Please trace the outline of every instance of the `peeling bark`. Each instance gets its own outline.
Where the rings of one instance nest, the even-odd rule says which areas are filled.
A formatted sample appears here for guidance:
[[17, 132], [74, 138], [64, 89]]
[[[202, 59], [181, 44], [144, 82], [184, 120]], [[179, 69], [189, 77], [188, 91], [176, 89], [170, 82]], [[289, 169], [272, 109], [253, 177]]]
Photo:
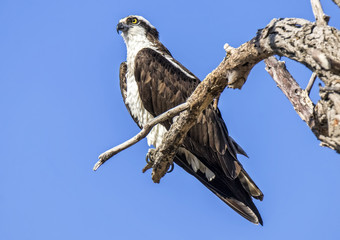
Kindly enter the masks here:
[[314, 116], [313, 111], [314, 113], [314, 105], [310, 99], [308, 95], [307, 91], [303, 90], [288, 71], [286, 68], [285, 63], [281, 61], [279, 61], [274, 57], [272, 56], [264, 60], [266, 64], [266, 71], [270, 74], [277, 85], [282, 91], [286, 96], [293, 106], [295, 110], [301, 118], [302, 120], [306, 122], [309, 127], [312, 128], [315, 126]]
[[[187, 132], [194, 124], [197, 117], [226, 87], [237, 88], [241, 89], [246, 80], [251, 69], [260, 61], [274, 55], [284, 56], [297, 61], [303, 64], [317, 74], [327, 87], [332, 89], [340, 83], [340, 33], [337, 29], [327, 26], [321, 26], [303, 19], [287, 18], [285, 19], [274, 19], [263, 29], [259, 30], [254, 38], [236, 49], [226, 46], [227, 55], [217, 68], [208, 75], [197, 88], [188, 100], [190, 108], [182, 113], [164, 137], [163, 141], [154, 154], [154, 162], [152, 176], [153, 182], [158, 182], [166, 173], [173, 159]], [[340, 99], [338, 91], [327, 92], [321, 95], [321, 101], [314, 107], [305, 91], [298, 87], [297, 94], [288, 95], [289, 100], [293, 95], [297, 97], [296, 101], [305, 106], [308, 117], [297, 111], [306, 122], [318, 139], [322, 141], [321, 145], [329, 147], [340, 153], [340, 129], [339, 122], [340, 112], [338, 108]]]
[[318, 134], [317, 138], [321, 141], [321, 146], [325, 146], [335, 150], [340, 154], [340, 92], [340, 83], [336, 83], [333, 87], [320, 87], [320, 94], [321, 100], [316, 104], [315, 109], [315, 117], [318, 128], [313, 130]]

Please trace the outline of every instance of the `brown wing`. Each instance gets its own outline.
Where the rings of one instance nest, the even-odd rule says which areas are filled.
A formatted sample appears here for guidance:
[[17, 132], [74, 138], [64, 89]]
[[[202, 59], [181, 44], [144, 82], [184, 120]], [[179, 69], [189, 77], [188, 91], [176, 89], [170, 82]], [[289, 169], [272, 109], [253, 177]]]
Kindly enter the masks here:
[[199, 84], [199, 80], [196, 78], [191, 78], [185, 75], [180, 69], [176, 68], [164, 57], [157, 52], [151, 49], [145, 48], [138, 53], [135, 60], [135, 78], [137, 82], [141, 99], [145, 107], [152, 115], [156, 116], [178, 105], [186, 100]]
[[[193, 171], [186, 158], [178, 153], [174, 161], [188, 172], [193, 175], [219, 197], [236, 211], [249, 220], [256, 223], [262, 223], [261, 217], [251, 199], [251, 196], [260, 199], [263, 195], [242, 167], [236, 157], [237, 153], [245, 153], [241, 147], [235, 143], [233, 139], [229, 137], [227, 129], [225, 124], [218, 109], [214, 109], [211, 104], [200, 116], [197, 123], [189, 132], [183, 144], [184, 148], [191, 152], [206, 166], [217, 176], [212, 181], [208, 181], [202, 173]], [[184, 102], [193, 92], [200, 82], [198, 78], [187, 76], [189, 75], [195, 76], [179, 63], [175, 62], [179, 67], [176, 66], [159, 53], [151, 49], [145, 48], [138, 53], [135, 60], [135, 70], [134, 75], [138, 85], [139, 93], [145, 109], [154, 116], [156, 116]], [[169, 121], [163, 124], [168, 129], [173, 122]]]
[[[144, 106], [153, 116], [157, 116], [162, 113], [186, 101], [186, 100], [196, 88], [200, 82], [198, 78], [191, 78], [180, 69], [176, 67], [167, 59], [157, 52], [151, 49], [145, 48], [137, 54], [135, 62], [135, 78], [137, 82], [140, 96]], [[210, 105], [198, 119], [198, 123], [188, 132], [188, 137], [184, 145], [197, 156], [204, 158], [204, 164], [211, 165], [218, 170], [222, 169], [226, 176], [233, 179], [237, 176], [235, 164], [236, 158], [236, 153], [229, 140], [227, 130], [218, 110], [213, 109]], [[171, 121], [164, 124], [169, 128]], [[177, 65], [181, 66], [177, 61]], [[193, 75], [189, 71], [188, 74]]]

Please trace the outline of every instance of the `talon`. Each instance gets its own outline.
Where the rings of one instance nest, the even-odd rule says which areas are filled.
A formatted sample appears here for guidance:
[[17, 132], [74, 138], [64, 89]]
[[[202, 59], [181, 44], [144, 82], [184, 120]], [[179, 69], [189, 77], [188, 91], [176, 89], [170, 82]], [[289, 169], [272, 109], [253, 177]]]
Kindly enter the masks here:
[[146, 163], [149, 163], [150, 162], [149, 157], [149, 153], [147, 153], [146, 156], [145, 161], [146, 159]]
[[146, 158], [145, 159], [148, 164], [151, 162], [153, 162], [152, 158], [153, 152], [154, 154], [155, 149], [150, 148], [148, 151], [147, 155], [146, 153]]
[[169, 170], [168, 169], [167, 173], [171, 173], [174, 169], [174, 163], [172, 163]]

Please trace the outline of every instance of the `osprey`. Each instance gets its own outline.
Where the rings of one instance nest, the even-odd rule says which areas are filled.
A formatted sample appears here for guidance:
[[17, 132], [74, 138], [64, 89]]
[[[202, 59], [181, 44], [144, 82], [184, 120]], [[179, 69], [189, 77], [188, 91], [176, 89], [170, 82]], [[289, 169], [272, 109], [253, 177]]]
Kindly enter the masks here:
[[[120, 88], [126, 106], [131, 116], [140, 128], [155, 117], [176, 106], [186, 101], [201, 81], [197, 77], [177, 61], [173, 57], [169, 51], [159, 40], [159, 34], [155, 27], [143, 17], [132, 15], [120, 20], [117, 26], [117, 32], [121, 32], [127, 48], [127, 61], [120, 64]], [[236, 155], [241, 154], [247, 156], [243, 149], [229, 136], [226, 126], [221, 116], [220, 110], [211, 104], [200, 115], [196, 125], [192, 127], [175, 157], [174, 162], [195, 177], [222, 200], [243, 217], [256, 224], [263, 224], [259, 213], [251, 198], [262, 200], [263, 196], [261, 191], [243, 168]], [[172, 120], [154, 126], [147, 137], [148, 145], [159, 146], [165, 133], [169, 130]]]

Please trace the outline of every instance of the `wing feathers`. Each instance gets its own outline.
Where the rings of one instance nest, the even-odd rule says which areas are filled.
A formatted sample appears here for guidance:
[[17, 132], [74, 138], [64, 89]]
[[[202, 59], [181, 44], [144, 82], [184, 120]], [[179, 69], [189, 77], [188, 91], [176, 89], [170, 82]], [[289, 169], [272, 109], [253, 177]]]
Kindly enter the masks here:
[[244, 169], [242, 169], [239, 175], [239, 178], [242, 185], [247, 192], [253, 197], [262, 201], [264, 196], [262, 192], [257, 186]]
[[[262, 219], [256, 207], [252, 201], [251, 197], [262, 199], [263, 195], [255, 184], [239, 163], [235, 154], [240, 153], [246, 155], [243, 149], [228, 135], [228, 131], [219, 111], [211, 105], [199, 116], [196, 124], [189, 131], [186, 138], [183, 143], [184, 148], [197, 158], [191, 159], [186, 159], [185, 155], [177, 155], [174, 161], [188, 172], [193, 175], [227, 204], [246, 219], [255, 223], [262, 223]], [[143, 48], [135, 57], [134, 76], [137, 83], [140, 97], [144, 107], [151, 115], [156, 116], [186, 101], [187, 99], [199, 84], [199, 79], [190, 77], [195, 76], [174, 59], [170, 59], [171, 55], [166, 58], [154, 50], [147, 48]], [[200, 171], [202, 164], [212, 172], [210, 175], [216, 177], [207, 179], [205, 171]], [[170, 120], [162, 124], [168, 129], [173, 121]], [[168, 54], [165, 50], [164, 54]]]
[[189, 173], [196, 177], [199, 181], [203, 184], [217, 196], [234, 210], [242, 216], [248, 220], [254, 223], [263, 225], [262, 219], [260, 214], [256, 207], [250, 198], [245, 192], [245, 190], [241, 187], [238, 179], [232, 180], [224, 179], [224, 180], [217, 176], [210, 182], [206, 181], [205, 176], [199, 171], [195, 172], [180, 160], [184, 157], [180, 152], [174, 159], [176, 163]]
[[240, 145], [236, 143], [236, 142], [233, 138], [229, 136], [230, 139], [236, 150], [236, 152], [245, 156], [248, 157], [247, 153], [246, 153]]

